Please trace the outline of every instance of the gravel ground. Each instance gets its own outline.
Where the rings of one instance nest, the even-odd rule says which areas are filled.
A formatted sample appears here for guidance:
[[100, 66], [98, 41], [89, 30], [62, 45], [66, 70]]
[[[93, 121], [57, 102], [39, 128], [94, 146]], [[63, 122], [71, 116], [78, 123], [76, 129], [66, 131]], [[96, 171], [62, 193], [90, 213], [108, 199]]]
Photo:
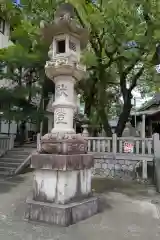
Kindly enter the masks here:
[[148, 195], [140, 196], [130, 196], [124, 192], [110, 191], [102, 195], [106, 202], [104, 211], [84, 221], [66, 228], [42, 224], [36, 223], [29, 223], [24, 220], [25, 200], [32, 187], [32, 173], [28, 173], [11, 179], [5, 180], [1, 179], [0, 182], [0, 240], [60, 240], [102, 240], [100, 239], [119, 240], [132, 239], [149, 240], [160, 239], [160, 196], [155, 194], [154, 190], [149, 189]]

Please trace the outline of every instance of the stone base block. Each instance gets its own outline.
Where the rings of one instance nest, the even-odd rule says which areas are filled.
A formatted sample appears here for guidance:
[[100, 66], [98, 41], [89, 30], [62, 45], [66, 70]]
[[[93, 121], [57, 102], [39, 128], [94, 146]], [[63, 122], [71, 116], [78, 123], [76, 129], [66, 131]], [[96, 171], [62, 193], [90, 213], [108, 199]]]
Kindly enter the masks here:
[[40, 202], [32, 200], [32, 198], [28, 198], [27, 201], [27, 208], [25, 214], [25, 219], [27, 219], [31, 221], [37, 221], [44, 222], [50, 224], [54, 224], [62, 226], [68, 226], [76, 223], [80, 221], [88, 218], [94, 215], [98, 212], [98, 198], [96, 197], [92, 197], [87, 199], [86, 199], [79, 202], [76, 202], [63, 205], [51, 203]]
[[32, 167], [35, 168], [34, 175], [33, 188], [34, 200], [38, 201], [45, 202], [60, 204], [65, 204], [69, 202], [83, 199], [92, 195], [91, 186], [91, 169], [94, 165], [94, 160], [91, 154], [64, 155], [45, 154], [33, 154], [31, 161]]
[[76, 171], [78, 170], [70, 171], [58, 171], [41, 169], [34, 172], [33, 197], [34, 200], [42, 202], [46, 202], [60, 204], [66, 204], [72, 201], [79, 200], [83, 199], [87, 197], [91, 197], [92, 193], [91, 188], [91, 169], [87, 169]]

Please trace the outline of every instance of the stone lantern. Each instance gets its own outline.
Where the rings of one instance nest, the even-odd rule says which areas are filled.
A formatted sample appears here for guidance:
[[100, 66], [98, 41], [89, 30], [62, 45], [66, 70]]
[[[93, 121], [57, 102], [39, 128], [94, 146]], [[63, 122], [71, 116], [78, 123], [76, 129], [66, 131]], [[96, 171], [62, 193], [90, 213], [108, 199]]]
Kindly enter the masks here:
[[97, 212], [98, 206], [97, 198], [92, 196], [91, 185], [91, 170], [94, 164], [93, 156], [87, 153], [87, 141], [80, 135], [76, 134], [73, 125], [73, 117], [76, 106], [74, 91], [74, 86], [76, 82], [81, 80], [85, 76], [86, 68], [80, 62], [80, 54], [82, 49], [86, 46], [88, 39], [87, 31], [78, 24], [74, 18], [75, 13], [72, 5], [65, 3], [56, 11], [55, 18], [53, 24], [48, 25], [43, 28], [43, 36], [50, 46], [48, 55], [50, 59], [46, 62], [45, 69], [46, 74], [55, 84], [55, 102], [53, 103], [54, 119], [54, 127], [51, 132], [43, 136], [41, 140], [41, 147], [40, 151], [32, 155], [31, 164], [34, 169], [34, 179], [33, 196], [27, 199], [28, 207], [26, 211], [26, 216], [29, 220], [40, 221], [66, 226], [77, 222], [91, 216]]
[[89, 125], [88, 126], [89, 120], [86, 115], [85, 113], [83, 120], [83, 124], [82, 127], [83, 129], [82, 136], [86, 138], [87, 137], [89, 137], [88, 127]]
[[[41, 142], [42, 152], [51, 153], [60, 153], [65, 154], [69, 151], [75, 153], [80, 150], [80, 152], [86, 152], [87, 147], [86, 142], [80, 135], [76, 135], [73, 124], [73, 118], [76, 108], [74, 86], [76, 82], [81, 80], [85, 76], [86, 72], [86, 67], [80, 63], [80, 58], [81, 50], [86, 46], [88, 39], [88, 35], [87, 31], [78, 24], [74, 18], [75, 13], [73, 7], [69, 4], [66, 3], [61, 5], [61, 6], [56, 13], [54, 23], [44, 28], [43, 33], [45, 40], [49, 41], [50, 47], [48, 55], [49, 55], [50, 60], [46, 62], [45, 70], [47, 75], [55, 84], [55, 102], [53, 103], [54, 117], [54, 127], [50, 133], [43, 136]], [[57, 144], [57, 140], [61, 142], [61, 146]], [[78, 143], [75, 146], [75, 140]], [[74, 146], [70, 142], [74, 142]]]

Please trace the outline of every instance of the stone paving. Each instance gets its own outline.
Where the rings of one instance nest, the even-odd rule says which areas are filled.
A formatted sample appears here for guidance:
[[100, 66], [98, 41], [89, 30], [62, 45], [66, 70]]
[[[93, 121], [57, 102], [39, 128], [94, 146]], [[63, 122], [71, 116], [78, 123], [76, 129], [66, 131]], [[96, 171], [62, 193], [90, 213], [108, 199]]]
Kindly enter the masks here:
[[91, 218], [66, 228], [36, 223], [29, 223], [23, 219], [25, 204], [26, 195], [31, 191], [32, 179], [32, 173], [27, 173], [27, 174], [19, 176], [15, 178], [6, 180], [0, 179], [0, 240], [60, 240], [104, 240], [102, 239], [117, 240], [134, 239], [149, 240], [160, 239], [160, 207], [159, 209], [160, 196], [151, 191], [147, 196], [134, 196], [130, 197], [124, 193], [110, 192], [103, 194], [106, 204], [103, 212]]

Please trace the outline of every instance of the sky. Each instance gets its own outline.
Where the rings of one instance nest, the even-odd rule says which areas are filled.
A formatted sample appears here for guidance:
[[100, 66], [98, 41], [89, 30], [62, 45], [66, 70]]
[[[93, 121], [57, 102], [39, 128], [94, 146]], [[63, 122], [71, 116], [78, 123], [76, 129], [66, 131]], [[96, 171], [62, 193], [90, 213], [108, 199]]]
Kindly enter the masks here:
[[19, 4], [20, 4], [20, 0], [13, 0], [14, 3]]
[[139, 108], [143, 103], [149, 99], [150, 98], [144, 98], [142, 99], [141, 95], [138, 91], [134, 90], [132, 91], [133, 97], [134, 98], [136, 99], [136, 107]]

